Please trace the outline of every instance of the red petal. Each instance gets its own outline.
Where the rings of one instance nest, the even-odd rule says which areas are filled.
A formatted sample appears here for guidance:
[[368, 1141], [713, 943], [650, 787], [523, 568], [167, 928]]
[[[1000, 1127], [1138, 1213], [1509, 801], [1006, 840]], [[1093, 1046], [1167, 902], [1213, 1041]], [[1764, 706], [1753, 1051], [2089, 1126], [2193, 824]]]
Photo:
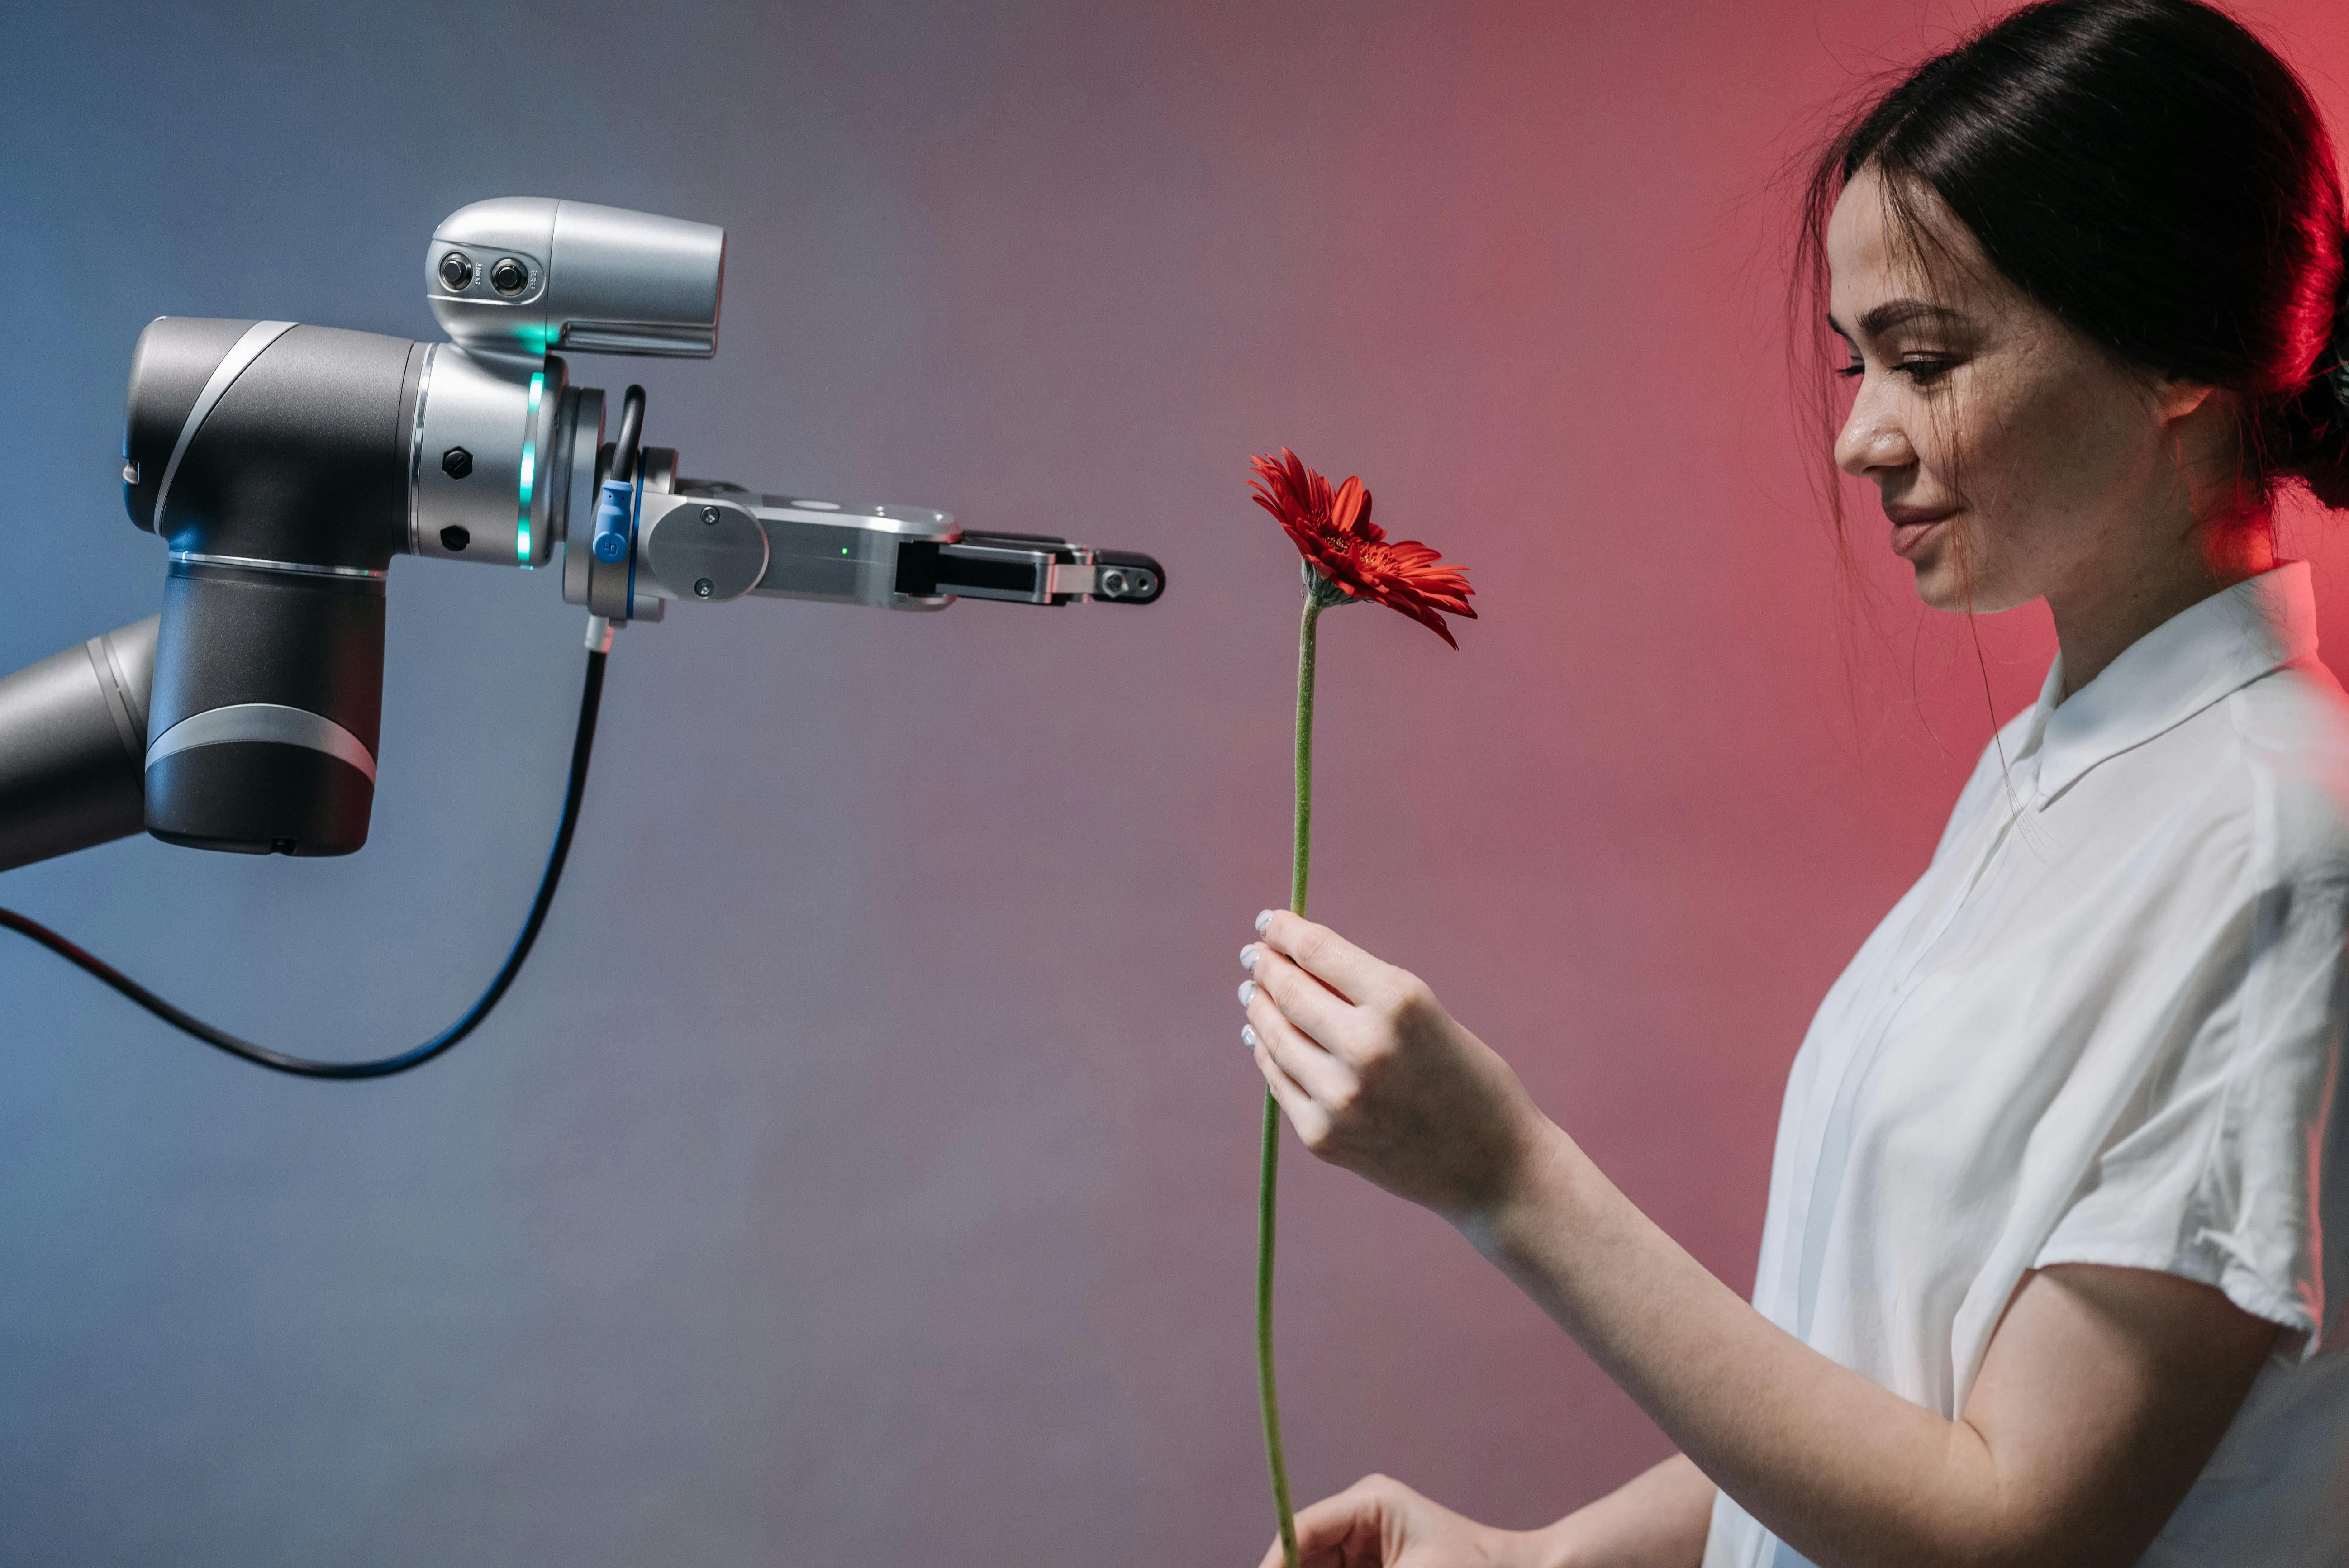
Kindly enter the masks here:
[[1365, 509], [1368, 495], [1358, 477], [1349, 476], [1336, 492], [1330, 511], [1330, 520], [1333, 529], [1340, 532], [1350, 531], [1358, 514]]

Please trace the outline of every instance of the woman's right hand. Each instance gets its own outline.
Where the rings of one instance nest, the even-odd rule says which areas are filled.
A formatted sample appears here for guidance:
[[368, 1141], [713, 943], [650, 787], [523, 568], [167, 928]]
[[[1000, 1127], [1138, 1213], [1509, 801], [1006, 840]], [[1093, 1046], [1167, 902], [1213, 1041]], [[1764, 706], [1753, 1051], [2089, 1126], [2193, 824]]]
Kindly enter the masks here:
[[1249, 1024], [1242, 1032], [1271, 1091], [1309, 1151], [1448, 1220], [1478, 1242], [1536, 1172], [1556, 1162], [1564, 1137], [1535, 1104], [1506, 1061], [1451, 1016], [1420, 978], [1361, 949], [1333, 931], [1283, 910], [1258, 915], [1258, 934], [1240, 953], [1250, 977], [1238, 993]]
[[[1374, 1474], [1299, 1512], [1296, 1517], [1300, 1568], [1542, 1568], [1541, 1534], [1504, 1531], [1483, 1525], [1438, 1505], [1401, 1482]], [[1262, 1562], [1261, 1568], [1282, 1568], [1282, 1553], [1277, 1537]]]

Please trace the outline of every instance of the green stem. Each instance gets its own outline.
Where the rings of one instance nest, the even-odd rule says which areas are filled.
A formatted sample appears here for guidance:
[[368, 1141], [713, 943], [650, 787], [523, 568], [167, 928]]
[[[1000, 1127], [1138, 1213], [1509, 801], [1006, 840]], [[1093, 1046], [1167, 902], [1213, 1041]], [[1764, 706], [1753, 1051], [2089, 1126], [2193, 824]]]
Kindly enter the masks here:
[[1302, 917], [1306, 910], [1310, 852], [1313, 717], [1318, 617], [1323, 608], [1315, 597], [1309, 594], [1301, 621], [1296, 720], [1295, 792], [1292, 861], [1291, 911]]
[[1263, 1423], [1280, 1542], [1286, 1568], [1297, 1568], [1299, 1557], [1293, 1510], [1289, 1495], [1281, 1435], [1273, 1364], [1272, 1299], [1279, 1116], [1277, 1101], [1268, 1090], [1265, 1102], [1260, 1163], [1257, 1310], [1257, 1367]]
[[[1299, 1553], [1279, 1422], [1273, 1357], [1273, 1290], [1279, 1116], [1277, 1100], [1268, 1092], [1264, 1105], [1260, 1164], [1257, 1294], [1257, 1349], [1261, 1410], [1285, 1568], [1298, 1568]], [[1309, 587], [1301, 620], [1296, 718], [1295, 783], [1291, 911], [1301, 916], [1306, 912], [1310, 846], [1312, 758], [1311, 748], [1318, 618], [1322, 607]]]

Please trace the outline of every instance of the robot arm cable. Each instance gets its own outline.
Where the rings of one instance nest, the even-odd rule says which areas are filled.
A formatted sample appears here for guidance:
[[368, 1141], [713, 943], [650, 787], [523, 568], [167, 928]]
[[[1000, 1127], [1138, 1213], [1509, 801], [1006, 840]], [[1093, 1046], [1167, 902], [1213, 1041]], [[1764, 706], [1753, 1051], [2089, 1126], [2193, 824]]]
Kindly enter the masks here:
[[19, 933], [67, 960], [170, 1025], [224, 1052], [263, 1067], [292, 1075], [329, 1079], [367, 1079], [395, 1075], [435, 1058], [465, 1038], [499, 1003], [526, 961], [549, 913], [577, 825], [593, 746], [607, 655], [590, 650], [585, 671], [564, 799], [554, 843], [532, 908], [508, 956], [488, 987], [463, 1016], [443, 1031], [410, 1050], [372, 1060], [337, 1062], [309, 1059], [273, 1051], [222, 1031], [178, 1008], [55, 932], [11, 910], [0, 907], [0, 925]]
[[627, 482], [635, 480], [646, 404], [646, 393], [641, 386], [632, 384], [625, 390], [621, 418], [616, 438], [609, 479], [615, 481]]

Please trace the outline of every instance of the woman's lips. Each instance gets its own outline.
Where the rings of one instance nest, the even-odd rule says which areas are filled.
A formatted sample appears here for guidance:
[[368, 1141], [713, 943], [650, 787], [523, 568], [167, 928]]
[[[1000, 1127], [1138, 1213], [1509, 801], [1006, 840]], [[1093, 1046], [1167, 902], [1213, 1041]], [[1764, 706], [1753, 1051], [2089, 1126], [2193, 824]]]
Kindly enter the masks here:
[[1910, 556], [1939, 526], [1953, 514], [1954, 509], [1932, 509], [1888, 506], [1885, 510], [1893, 526], [1891, 542], [1896, 553], [1905, 558]]

